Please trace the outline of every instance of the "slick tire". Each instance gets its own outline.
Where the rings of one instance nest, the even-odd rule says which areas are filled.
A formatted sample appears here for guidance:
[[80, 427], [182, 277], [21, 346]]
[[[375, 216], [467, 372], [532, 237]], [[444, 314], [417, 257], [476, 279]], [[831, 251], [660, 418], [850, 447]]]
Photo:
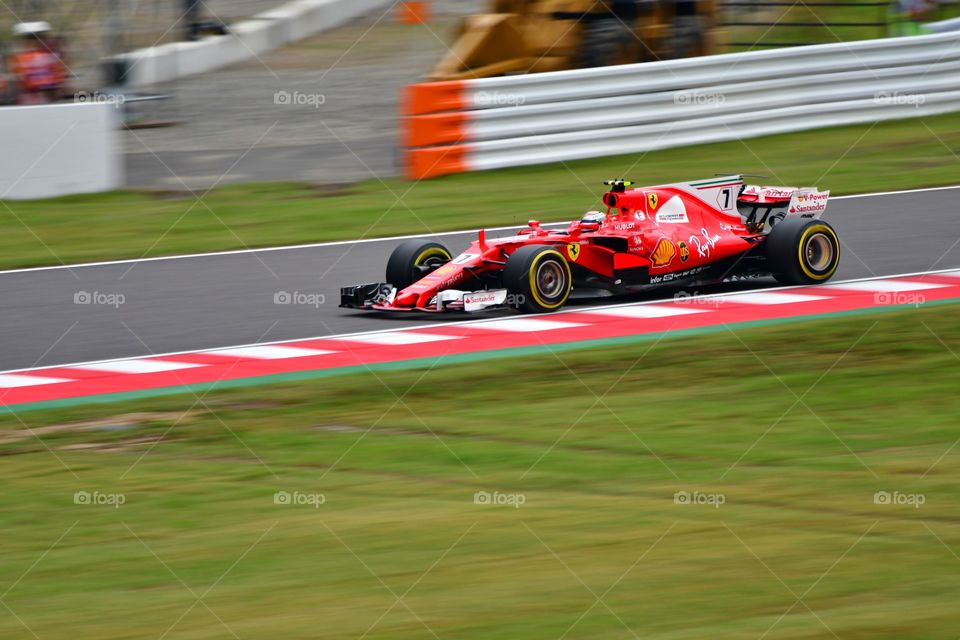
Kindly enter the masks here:
[[403, 242], [394, 249], [388, 260], [386, 268], [386, 282], [402, 290], [448, 262], [452, 259], [450, 252], [441, 244], [433, 242], [414, 239]]
[[544, 313], [558, 310], [567, 300], [572, 288], [572, 278], [570, 266], [562, 254], [555, 248], [548, 246], [526, 246], [520, 248], [508, 257], [503, 274], [503, 283], [514, 301], [514, 305], [518, 310], [529, 313]]
[[806, 218], [786, 218], [774, 226], [768, 235], [765, 244], [765, 256], [771, 272], [779, 282], [789, 285], [800, 285], [817, 284], [825, 282], [833, 276], [839, 264], [840, 256], [840, 245], [838, 237], [831, 225], [824, 221]]

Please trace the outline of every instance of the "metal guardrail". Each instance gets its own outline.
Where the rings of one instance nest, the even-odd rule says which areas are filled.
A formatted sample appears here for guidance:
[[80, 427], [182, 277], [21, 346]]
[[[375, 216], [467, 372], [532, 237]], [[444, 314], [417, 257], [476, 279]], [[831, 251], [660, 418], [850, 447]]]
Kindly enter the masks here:
[[830, 126], [960, 111], [960, 33], [952, 33], [731, 54], [620, 66], [463, 81], [419, 84], [408, 87], [403, 107], [402, 136], [406, 174], [414, 179], [452, 173], [612, 155]]

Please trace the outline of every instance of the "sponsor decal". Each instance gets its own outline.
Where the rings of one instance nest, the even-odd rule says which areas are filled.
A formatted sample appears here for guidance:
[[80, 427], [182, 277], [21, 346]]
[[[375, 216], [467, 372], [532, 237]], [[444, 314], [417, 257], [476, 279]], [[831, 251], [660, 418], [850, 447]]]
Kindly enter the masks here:
[[659, 223], [685, 223], [689, 222], [686, 210], [682, 200], [679, 196], [674, 196], [665, 202], [656, 215], [656, 221]]
[[655, 284], [673, 281], [674, 280], [678, 280], [699, 274], [707, 268], [706, 266], [702, 266], [680, 272], [668, 273], [661, 275], [650, 277], [650, 283]]
[[689, 258], [690, 253], [688, 245], [685, 242], [681, 241], [678, 244], [679, 253], [681, 262], [686, 262]]
[[481, 292], [483, 293], [469, 294], [464, 296], [463, 300], [465, 304], [491, 304], [496, 302], [498, 297], [496, 293]]
[[463, 295], [464, 311], [476, 311], [491, 306], [496, 306], [504, 304], [508, 298], [508, 291], [505, 289], [498, 289], [468, 293]]
[[439, 288], [449, 288], [463, 280], [465, 276], [464, 272], [460, 272], [452, 277], [440, 283]]
[[696, 247], [697, 250], [700, 257], [709, 257], [712, 250], [720, 240], [720, 236], [718, 234], [710, 235], [706, 228], [701, 228], [701, 236], [694, 235], [689, 237], [689, 242]]
[[792, 197], [796, 189], [788, 188], [778, 188], [764, 187], [761, 192], [762, 197], [779, 199]]
[[671, 241], [665, 238], [661, 238], [658, 242], [650, 256], [652, 266], [657, 267], [667, 266], [672, 260], [676, 254], [676, 247]]
[[635, 229], [635, 223], [631, 222], [626, 223], [618, 223], [614, 225], [614, 231], [627, 231]]
[[791, 202], [791, 207], [787, 210], [791, 213], [808, 214], [822, 213], [825, 210], [830, 191], [825, 192], [799, 192]]
[[567, 244], [567, 252], [569, 257], [571, 261], [575, 262], [578, 260], [580, 253], [580, 244], [577, 243]]
[[645, 214], [641, 211], [637, 210], [634, 214], [634, 218], [639, 221], [645, 221]]
[[657, 207], [658, 203], [658, 195], [654, 192], [649, 192], [647, 195], [648, 210], [652, 213]]

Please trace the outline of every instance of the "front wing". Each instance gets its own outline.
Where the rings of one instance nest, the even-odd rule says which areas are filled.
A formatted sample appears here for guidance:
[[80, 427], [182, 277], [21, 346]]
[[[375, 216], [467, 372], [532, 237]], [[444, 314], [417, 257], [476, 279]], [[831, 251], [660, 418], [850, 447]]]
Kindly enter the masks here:
[[418, 311], [431, 313], [450, 312], [476, 312], [488, 309], [508, 306], [510, 295], [506, 289], [494, 289], [478, 291], [463, 291], [452, 289], [440, 291], [432, 298], [427, 306], [419, 307], [405, 307], [394, 305], [397, 289], [388, 283], [370, 283], [342, 288], [339, 307], [370, 310], [403, 312]]

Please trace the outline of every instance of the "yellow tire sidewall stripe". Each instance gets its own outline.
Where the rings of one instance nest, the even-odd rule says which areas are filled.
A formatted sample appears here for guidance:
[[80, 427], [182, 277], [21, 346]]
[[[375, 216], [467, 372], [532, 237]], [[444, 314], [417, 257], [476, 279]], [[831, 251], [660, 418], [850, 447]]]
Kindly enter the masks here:
[[[803, 233], [798, 244], [798, 259], [801, 269], [805, 275], [814, 280], [821, 281], [829, 279], [836, 270], [839, 264], [839, 241], [835, 233], [832, 228], [824, 224], [815, 224], [806, 228]], [[827, 272], [820, 274], [815, 273], [808, 269], [804, 255], [806, 243], [812, 235], [819, 232], [823, 233], [831, 239], [835, 253], [832, 267]]]
[[439, 247], [429, 247], [420, 253], [414, 260], [414, 266], [420, 266], [424, 260], [435, 255], [444, 257], [448, 260], [452, 259], [452, 256], [445, 250]]
[[[557, 251], [552, 249], [536, 255], [529, 269], [529, 282], [531, 294], [539, 306], [546, 309], [555, 309], [561, 306], [565, 302], [569, 295], [572, 285], [572, 278], [569, 265], [562, 255]], [[566, 287], [563, 295], [557, 303], [553, 304], [548, 303], [542, 300], [537, 293], [536, 281], [536, 272], [539, 264], [546, 256], [554, 256], [562, 263], [566, 273]]]

